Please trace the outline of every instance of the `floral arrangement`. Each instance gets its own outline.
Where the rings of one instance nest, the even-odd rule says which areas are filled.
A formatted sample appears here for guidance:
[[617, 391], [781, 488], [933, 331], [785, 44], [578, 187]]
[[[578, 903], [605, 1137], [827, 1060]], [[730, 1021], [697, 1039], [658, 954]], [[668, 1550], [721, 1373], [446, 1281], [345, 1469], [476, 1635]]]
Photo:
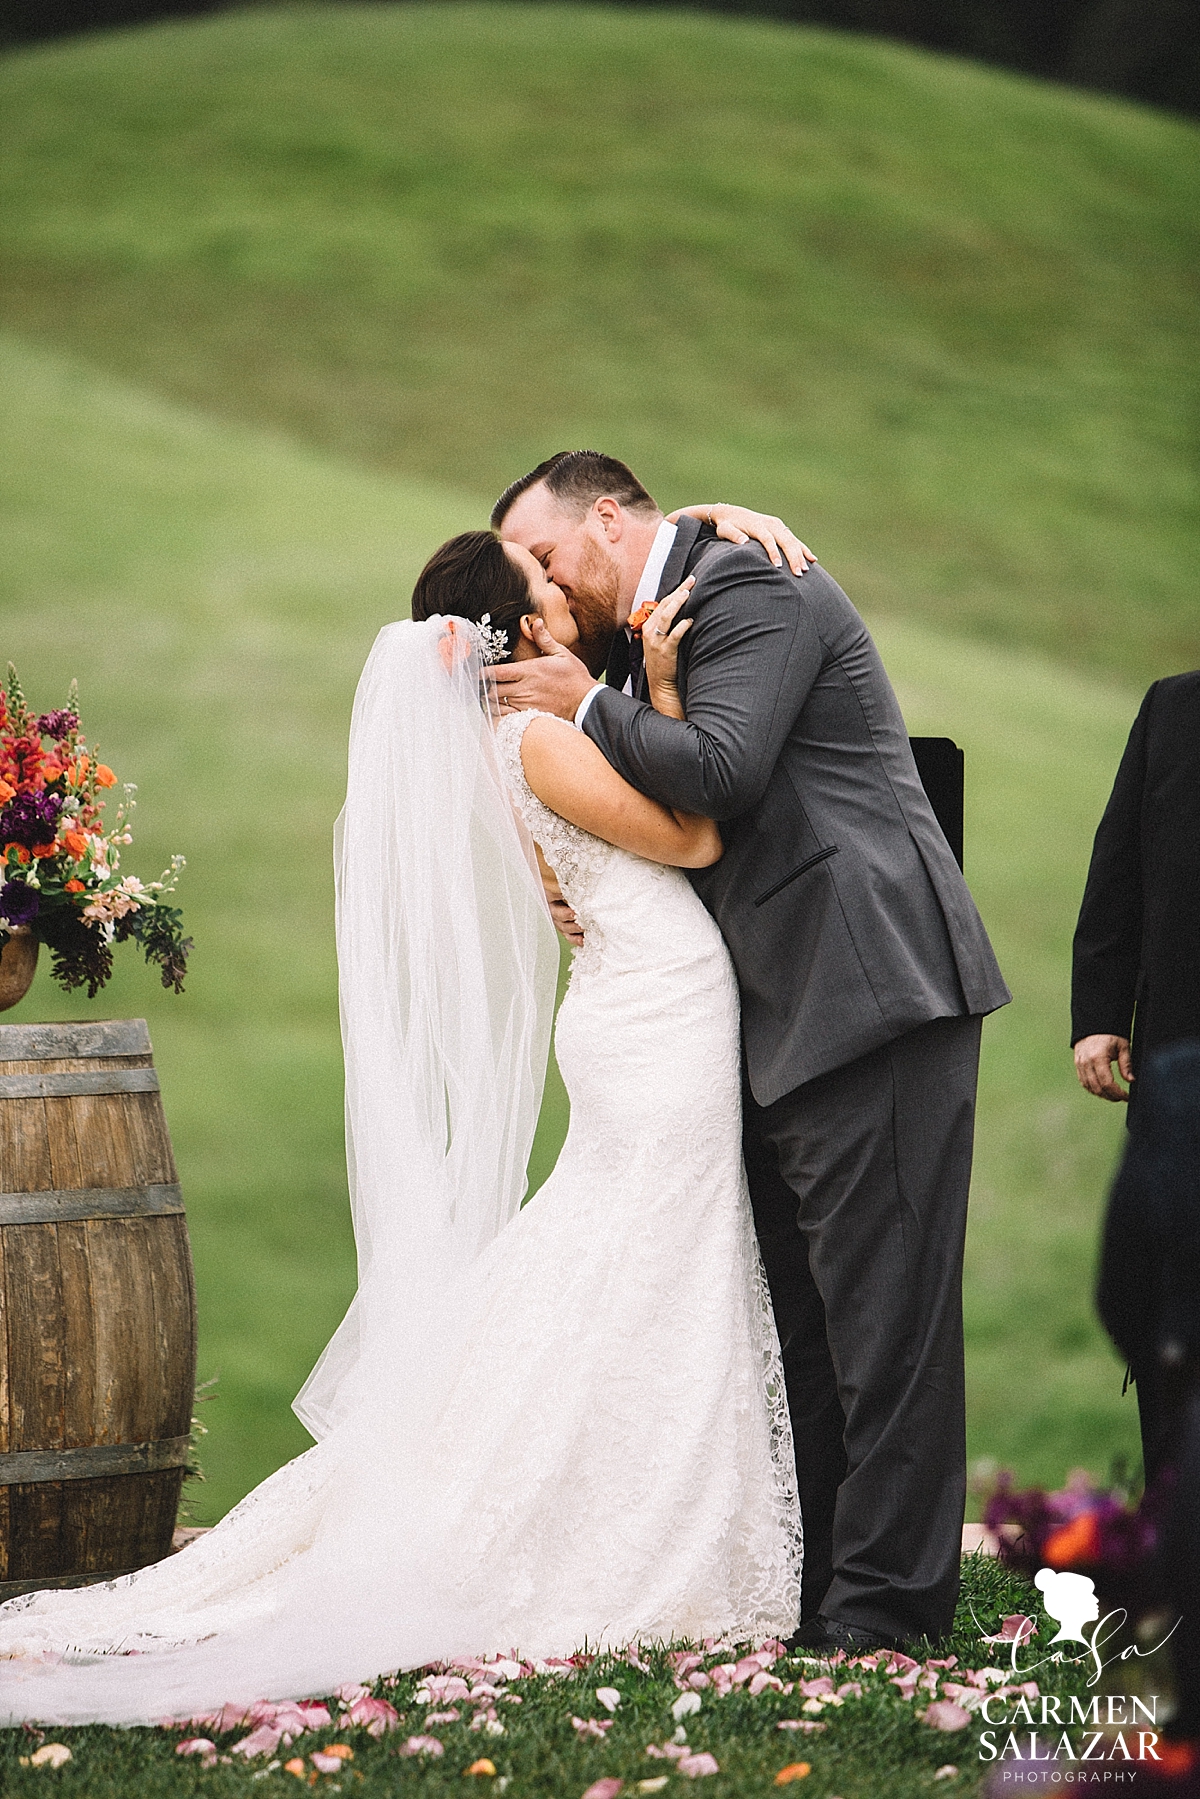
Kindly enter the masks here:
[[1156, 1557], [1170, 1496], [1170, 1480], [1161, 1478], [1136, 1502], [1127, 1487], [1116, 1481], [1108, 1488], [1097, 1483], [1085, 1470], [1075, 1470], [1062, 1490], [1014, 1490], [1009, 1474], [1002, 1472], [985, 1509], [984, 1527], [998, 1539], [1001, 1559], [1029, 1578], [1040, 1566], [1091, 1573], [1106, 1594], [1132, 1605], [1153, 1597], [1159, 1584]]
[[112, 975], [112, 944], [135, 938], [149, 963], [159, 964], [163, 986], [181, 992], [191, 940], [183, 936], [181, 911], [168, 903], [185, 861], [177, 855], [159, 880], [147, 883], [120, 872], [120, 850], [133, 842], [128, 823], [135, 804], [135, 785], [125, 784], [112, 821], [105, 822], [103, 792], [117, 787], [117, 776], [97, 758], [83, 736], [74, 681], [64, 708], [36, 716], [27, 705], [15, 669], [9, 664], [7, 691], [0, 695], [0, 951], [15, 928], [24, 928], [51, 951], [53, 977], [66, 992], [85, 985], [91, 999]]

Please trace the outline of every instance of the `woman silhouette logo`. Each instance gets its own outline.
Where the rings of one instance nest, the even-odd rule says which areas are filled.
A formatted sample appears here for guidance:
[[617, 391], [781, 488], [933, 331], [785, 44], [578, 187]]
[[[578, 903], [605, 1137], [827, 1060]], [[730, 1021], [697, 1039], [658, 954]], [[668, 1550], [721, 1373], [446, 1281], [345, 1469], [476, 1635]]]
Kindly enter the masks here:
[[1052, 1641], [1075, 1640], [1088, 1644], [1082, 1630], [1083, 1624], [1099, 1619], [1100, 1611], [1092, 1578], [1073, 1573], [1056, 1571], [1044, 1566], [1036, 1574], [1034, 1583], [1042, 1592], [1046, 1611], [1061, 1627]]

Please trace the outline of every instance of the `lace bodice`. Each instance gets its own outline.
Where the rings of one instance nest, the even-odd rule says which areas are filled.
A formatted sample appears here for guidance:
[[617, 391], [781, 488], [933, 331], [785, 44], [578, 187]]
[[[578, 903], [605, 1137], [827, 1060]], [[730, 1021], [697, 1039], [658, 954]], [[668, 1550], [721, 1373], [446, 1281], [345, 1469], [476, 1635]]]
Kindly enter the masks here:
[[521, 816], [557, 876], [564, 893], [578, 913], [592, 885], [618, 853], [613, 846], [555, 814], [532, 792], [525, 775], [520, 753], [525, 731], [534, 718], [548, 715], [531, 710], [508, 714], [497, 724], [496, 737], [505, 773]]

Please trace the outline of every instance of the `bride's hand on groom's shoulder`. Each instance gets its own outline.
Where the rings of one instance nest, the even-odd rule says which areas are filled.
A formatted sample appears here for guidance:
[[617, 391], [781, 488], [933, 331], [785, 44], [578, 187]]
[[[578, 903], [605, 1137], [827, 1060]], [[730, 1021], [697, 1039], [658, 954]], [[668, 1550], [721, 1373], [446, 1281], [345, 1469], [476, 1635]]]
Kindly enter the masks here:
[[541, 653], [538, 658], [489, 666], [484, 671], [502, 716], [511, 711], [538, 710], [572, 722], [583, 698], [598, 683], [583, 662], [554, 638], [541, 620], [535, 617], [532, 622], [535, 643]]
[[780, 518], [728, 503], [711, 503], [684, 507], [668, 515], [668, 522], [675, 523], [683, 516], [695, 517], [714, 526], [719, 537], [735, 544], [741, 544], [753, 539], [764, 546], [773, 565], [780, 567], [785, 557], [794, 575], [800, 576], [818, 559]]

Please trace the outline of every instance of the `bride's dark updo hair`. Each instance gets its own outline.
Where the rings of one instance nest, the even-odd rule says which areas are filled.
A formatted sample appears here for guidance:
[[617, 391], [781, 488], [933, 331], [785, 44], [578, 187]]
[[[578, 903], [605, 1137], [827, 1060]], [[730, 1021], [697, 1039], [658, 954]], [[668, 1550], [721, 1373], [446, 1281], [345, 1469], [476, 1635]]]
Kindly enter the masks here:
[[490, 530], [474, 530], [454, 536], [435, 551], [419, 575], [412, 594], [411, 615], [416, 622], [438, 615], [454, 615], [478, 624], [486, 613], [492, 630], [506, 633], [508, 654], [501, 660], [510, 660], [519, 636], [519, 619], [533, 609], [527, 581], [505, 552], [498, 537]]

